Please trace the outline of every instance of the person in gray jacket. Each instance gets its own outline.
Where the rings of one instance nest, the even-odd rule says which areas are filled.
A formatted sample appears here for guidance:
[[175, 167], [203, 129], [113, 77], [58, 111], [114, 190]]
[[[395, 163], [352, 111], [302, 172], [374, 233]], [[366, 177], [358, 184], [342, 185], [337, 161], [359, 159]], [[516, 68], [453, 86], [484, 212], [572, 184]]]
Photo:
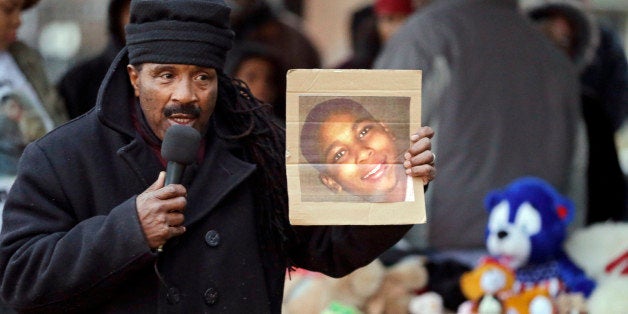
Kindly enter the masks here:
[[573, 178], [572, 174], [580, 175], [585, 170], [571, 171], [582, 164], [583, 125], [580, 112], [577, 74], [572, 64], [520, 14], [515, 0], [442, 0], [434, 3], [413, 15], [389, 41], [375, 62], [375, 69], [419, 69], [423, 71], [422, 102], [423, 119], [427, 125], [433, 126], [438, 136], [434, 138], [433, 149], [438, 158], [439, 179], [433, 183], [427, 193], [428, 223], [412, 231], [408, 238], [414, 245], [433, 248], [446, 256], [450, 253], [464, 261], [474, 262], [477, 256], [484, 253], [484, 238], [487, 216], [482, 201], [489, 190], [502, 186], [520, 176], [531, 175], [542, 177], [568, 196], [579, 195], [583, 178]]
[[[286, 269], [299, 267], [339, 277], [368, 264], [401, 238], [411, 226], [290, 226], [288, 219], [284, 132], [245, 87], [222, 72], [225, 56], [232, 44], [233, 33], [229, 27], [229, 7], [221, 0], [132, 0], [131, 19], [126, 28], [126, 46], [117, 56], [104, 80], [95, 109], [54, 130], [26, 148], [4, 211], [5, 226], [0, 235], [0, 295], [7, 304], [21, 312], [66, 313], [280, 313]], [[180, 124], [196, 129], [202, 136], [196, 158], [185, 169], [179, 183], [164, 185], [167, 161], [159, 153], [167, 129]], [[416, 141], [410, 141], [408, 170], [428, 183], [435, 175], [430, 148], [431, 127], [418, 129]]]

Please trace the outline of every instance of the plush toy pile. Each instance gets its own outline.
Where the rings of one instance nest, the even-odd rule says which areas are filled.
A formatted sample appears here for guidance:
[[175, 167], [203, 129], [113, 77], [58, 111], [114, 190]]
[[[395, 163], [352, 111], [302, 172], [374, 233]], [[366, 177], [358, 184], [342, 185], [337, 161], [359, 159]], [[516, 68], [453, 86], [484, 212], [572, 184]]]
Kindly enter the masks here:
[[[585, 299], [590, 295], [596, 283], [573, 261], [564, 248], [568, 225], [573, 217], [575, 208], [571, 201], [557, 192], [550, 184], [536, 177], [521, 177], [503, 189], [491, 191], [485, 198], [485, 206], [489, 213], [489, 217], [486, 230], [486, 246], [490, 255], [487, 259], [498, 265], [486, 271], [487, 265], [483, 261], [474, 271], [475, 280], [465, 279], [473, 274], [464, 275], [461, 281], [461, 288], [469, 300], [459, 308], [459, 313], [549, 313], [573, 311], [577, 313], [586, 311]], [[514, 274], [514, 283], [510, 283], [510, 274]]]
[[574, 262], [596, 281], [596, 287], [586, 302], [590, 314], [624, 313], [628, 313], [628, 268], [628, 222], [605, 222], [596, 224], [575, 231], [567, 240], [565, 244], [565, 249]]
[[465, 269], [461, 276], [438, 276], [452, 272], [429, 268], [432, 263], [423, 255], [408, 255], [387, 267], [378, 260], [342, 278], [334, 279], [320, 274], [298, 270], [290, 273], [286, 281], [283, 313], [350, 314], [441, 314], [450, 313], [446, 306], [455, 289], [435, 289], [434, 280], [442, 282], [455, 277], [455, 283], [466, 299], [464, 303], [456, 302], [458, 314], [494, 313], [505, 314], [553, 314], [557, 313], [600, 314], [628, 314], [628, 222], [612, 222], [600, 223], [578, 229], [569, 234], [567, 228], [574, 215], [575, 208], [571, 201], [556, 191], [550, 184], [536, 177], [521, 177], [502, 189], [493, 190], [485, 197], [485, 206], [489, 213], [486, 231], [486, 247], [489, 253], [471, 270]]
[[428, 274], [424, 264], [426, 260], [421, 256], [407, 256], [391, 266], [385, 267], [380, 260], [376, 260], [370, 264], [342, 278], [331, 278], [321, 274], [298, 270], [289, 274], [284, 291], [284, 301], [282, 313], [287, 314], [299, 313], [328, 314], [374, 314], [378, 313], [403, 314], [436, 314], [445, 313], [441, 297], [437, 293], [423, 291], [428, 284]]

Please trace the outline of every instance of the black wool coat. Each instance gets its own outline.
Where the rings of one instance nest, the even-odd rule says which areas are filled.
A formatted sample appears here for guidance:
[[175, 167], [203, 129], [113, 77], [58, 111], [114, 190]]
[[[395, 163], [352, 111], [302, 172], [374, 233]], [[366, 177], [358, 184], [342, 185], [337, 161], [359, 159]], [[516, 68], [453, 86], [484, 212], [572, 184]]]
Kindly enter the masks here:
[[[186, 231], [182, 236], [169, 240], [160, 254], [151, 251], [142, 232], [135, 205], [136, 196], [153, 183], [164, 168], [154, 153], [132, 126], [127, 95], [126, 58], [114, 62], [96, 107], [86, 114], [56, 129], [26, 148], [21, 161], [18, 176], [9, 195], [3, 215], [4, 223], [0, 238], [0, 295], [7, 304], [24, 312], [155, 313], [280, 313], [286, 264], [282, 254], [261, 249], [254, 199], [267, 187], [253, 186], [251, 178], [257, 167], [241, 158], [238, 145], [211, 136], [207, 138], [207, 150], [202, 164], [187, 166], [182, 182], [188, 188], [188, 202], [185, 214]], [[404, 235], [410, 226], [329, 226], [294, 228], [301, 242], [296, 248], [287, 253], [297, 266], [335, 276], [342, 276], [370, 262]]]

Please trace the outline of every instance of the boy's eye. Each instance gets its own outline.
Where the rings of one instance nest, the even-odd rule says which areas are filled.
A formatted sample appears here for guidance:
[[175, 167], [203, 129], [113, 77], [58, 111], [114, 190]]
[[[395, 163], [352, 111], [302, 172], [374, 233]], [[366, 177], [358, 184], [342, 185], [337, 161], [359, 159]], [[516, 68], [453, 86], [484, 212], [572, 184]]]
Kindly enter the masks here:
[[359, 138], [363, 138], [371, 129], [372, 128], [371, 126], [367, 126], [365, 127], [359, 132], [358, 136]]
[[342, 151], [338, 151], [335, 155], [334, 153], [333, 160], [335, 162], [341, 159], [346, 153], [346, 151], [344, 150], [340, 150]]

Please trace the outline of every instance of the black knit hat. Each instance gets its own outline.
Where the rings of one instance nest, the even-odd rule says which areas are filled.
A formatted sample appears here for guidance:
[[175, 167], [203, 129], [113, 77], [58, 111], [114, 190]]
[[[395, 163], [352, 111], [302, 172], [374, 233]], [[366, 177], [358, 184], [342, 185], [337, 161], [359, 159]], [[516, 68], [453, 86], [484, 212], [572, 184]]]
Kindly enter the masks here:
[[234, 36], [234, 32], [230, 28], [230, 7], [222, 0], [132, 0], [130, 10], [130, 22], [125, 28], [130, 64], [152, 63], [189, 64], [222, 70], [227, 52], [231, 49]]

